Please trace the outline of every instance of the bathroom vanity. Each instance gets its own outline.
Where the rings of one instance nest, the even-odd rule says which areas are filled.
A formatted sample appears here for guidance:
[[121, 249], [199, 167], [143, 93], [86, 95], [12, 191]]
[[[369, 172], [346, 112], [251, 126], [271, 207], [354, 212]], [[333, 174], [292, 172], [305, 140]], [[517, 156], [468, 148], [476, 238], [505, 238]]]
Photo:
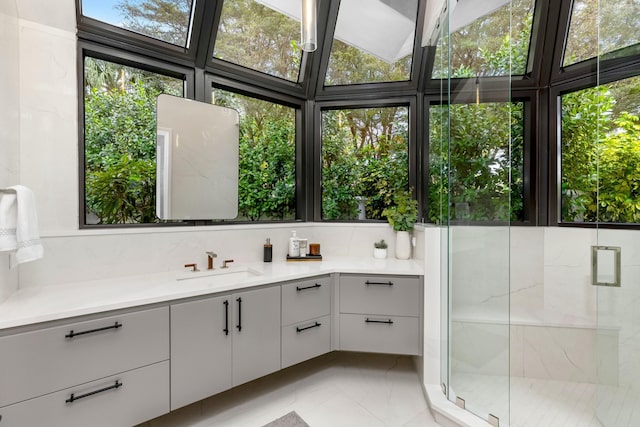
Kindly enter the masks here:
[[194, 280], [175, 280], [175, 273], [100, 281], [19, 292], [0, 306], [0, 426], [131, 426], [273, 372], [335, 350], [341, 350], [421, 355], [422, 329], [423, 272], [418, 262], [390, 260], [353, 260], [349, 263], [327, 261], [310, 266], [281, 263], [254, 266], [262, 274], [230, 280], [235, 283], [210, 285], [205, 277]]

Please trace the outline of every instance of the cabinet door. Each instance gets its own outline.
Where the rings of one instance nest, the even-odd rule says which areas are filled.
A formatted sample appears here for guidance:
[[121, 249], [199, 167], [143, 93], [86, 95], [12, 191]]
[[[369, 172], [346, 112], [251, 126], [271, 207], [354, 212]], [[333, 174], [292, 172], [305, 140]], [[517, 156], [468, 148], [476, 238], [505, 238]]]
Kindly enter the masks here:
[[0, 408], [0, 427], [128, 427], [162, 415], [169, 411], [169, 360], [94, 381], [5, 407]]
[[171, 409], [173, 410], [231, 388], [232, 337], [233, 317], [231, 296], [225, 296], [171, 305]]
[[280, 369], [280, 352], [281, 348], [280, 335], [281, 330], [280, 321], [281, 312], [280, 295], [280, 286], [276, 286], [234, 294], [233, 299], [234, 310], [233, 363], [233, 386], [238, 385], [266, 375]]
[[93, 320], [76, 322], [0, 338], [0, 407], [101, 378], [161, 361], [169, 359], [169, 313], [167, 307], [153, 309], [115, 315]]

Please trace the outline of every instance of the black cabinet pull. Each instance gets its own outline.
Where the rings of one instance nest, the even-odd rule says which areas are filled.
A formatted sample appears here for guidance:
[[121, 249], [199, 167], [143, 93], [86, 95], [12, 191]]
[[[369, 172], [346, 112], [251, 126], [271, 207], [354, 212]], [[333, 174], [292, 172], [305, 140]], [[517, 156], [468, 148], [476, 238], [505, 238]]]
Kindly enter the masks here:
[[314, 328], [320, 327], [321, 325], [322, 324], [318, 322], [314, 322], [314, 324], [306, 327], [301, 328], [297, 327], [296, 328], [297, 333]]
[[227, 336], [229, 333], [229, 301], [227, 300], [225, 300], [223, 304], [224, 304], [225, 308], [225, 327], [223, 330], [223, 331]]
[[242, 302], [242, 298], [237, 298], [236, 300], [238, 303], [238, 323], [236, 327], [237, 327], [238, 331], [241, 331], [242, 329], [241, 306]]
[[100, 393], [110, 390], [115, 389], [117, 389], [123, 386], [123, 383], [122, 383], [117, 380], [116, 380], [114, 385], [109, 386], [95, 391], [80, 395], [76, 396], [73, 392], [69, 398], [64, 401], [67, 403], [72, 403], [75, 401]]
[[315, 284], [310, 286], [302, 287], [297, 286], [296, 289], [298, 292], [301, 291], [310, 289], [319, 288], [323, 285], [317, 283]]
[[375, 282], [367, 280], [365, 283], [367, 285], [376, 285], [393, 286], [394, 284], [394, 283], [390, 281], [386, 282]]
[[368, 323], [376, 323], [387, 324], [391, 324], [395, 323], [390, 319], [386, 320], [378, 320], [366, 318], [365, 322]]
[[74, 338], [74, 337], [98, 332], [113, 329], [118, 329], [122, 327], [123, 325], [117, 321], [113, 324], [113, 325], [80, 332], [74, 332], [74, 330], [70, 330], [68, 334], [65, 335], [65, 338], [70, 338], [68, 339]]

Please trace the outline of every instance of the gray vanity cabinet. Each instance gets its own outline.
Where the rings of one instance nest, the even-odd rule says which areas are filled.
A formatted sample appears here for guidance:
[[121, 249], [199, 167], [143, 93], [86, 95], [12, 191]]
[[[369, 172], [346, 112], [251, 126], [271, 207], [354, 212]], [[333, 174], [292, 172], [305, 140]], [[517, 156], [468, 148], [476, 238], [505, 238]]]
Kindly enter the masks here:
[[421, 334], [422, 290], [421, 278], [417, 276], [402, 276], [343, 274], [340, 278], [340, 292], [339, 296], [340, 312], [340, 350], [414, 355], [420, 355], [422, 346]]
[[171, 305], [171, 409], [173, 410], [228, 389], [232, 387], [232, 353], [231, 306], [232, 296], [205, 299]]
[[233, 387], [263, 376], [280, 369], [280, 286], [271, 286], [220, 297], [208, 298], [171, 305], [171, 409], [176, 409]]
[[324, 276], [282, 285], [282, 369], [331, 351], [331, 331], [332, 327], [331, 314], [331, 301], [333, 292], [332, 279], [328, 276]]
[[59, 324], [0, 337], [0, 427], [50, 426], [55, 427], [116, 426], [131, 426], [169, 412], [169, 311], [167, 307], [161, 307]]

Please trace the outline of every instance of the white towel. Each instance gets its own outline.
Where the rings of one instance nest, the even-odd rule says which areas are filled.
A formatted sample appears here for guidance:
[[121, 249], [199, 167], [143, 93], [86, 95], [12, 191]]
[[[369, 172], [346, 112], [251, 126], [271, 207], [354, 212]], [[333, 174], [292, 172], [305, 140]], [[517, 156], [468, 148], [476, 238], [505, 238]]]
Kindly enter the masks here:
[[16, 223], [17, 219], [17, 204], [16, 200], [17, 196], [15, 191], [11, 190], [2, 190], [0, 193], [0, 252], [11, 252], [16, 251], [18, 247], [17, 242], [17, 227]]
[[[15, 191], [14, 198], [8, 197], [11, 193], [4, 192], [0, 201], [0, 228], [6, 226], [8, 238], [5, 243], [7, 249], [2, 250], [14, 252], [11, 258], [11, 267], [21, 263], [32, 261], [43, 257], [43, 249], [39, 235], [35, 199], [32, 191], [27, 187], [20, 185], [16, 185], [7, 189]], [[10, 236], [12, 223], [15, 225], [15, 244], [14, 246]]]

